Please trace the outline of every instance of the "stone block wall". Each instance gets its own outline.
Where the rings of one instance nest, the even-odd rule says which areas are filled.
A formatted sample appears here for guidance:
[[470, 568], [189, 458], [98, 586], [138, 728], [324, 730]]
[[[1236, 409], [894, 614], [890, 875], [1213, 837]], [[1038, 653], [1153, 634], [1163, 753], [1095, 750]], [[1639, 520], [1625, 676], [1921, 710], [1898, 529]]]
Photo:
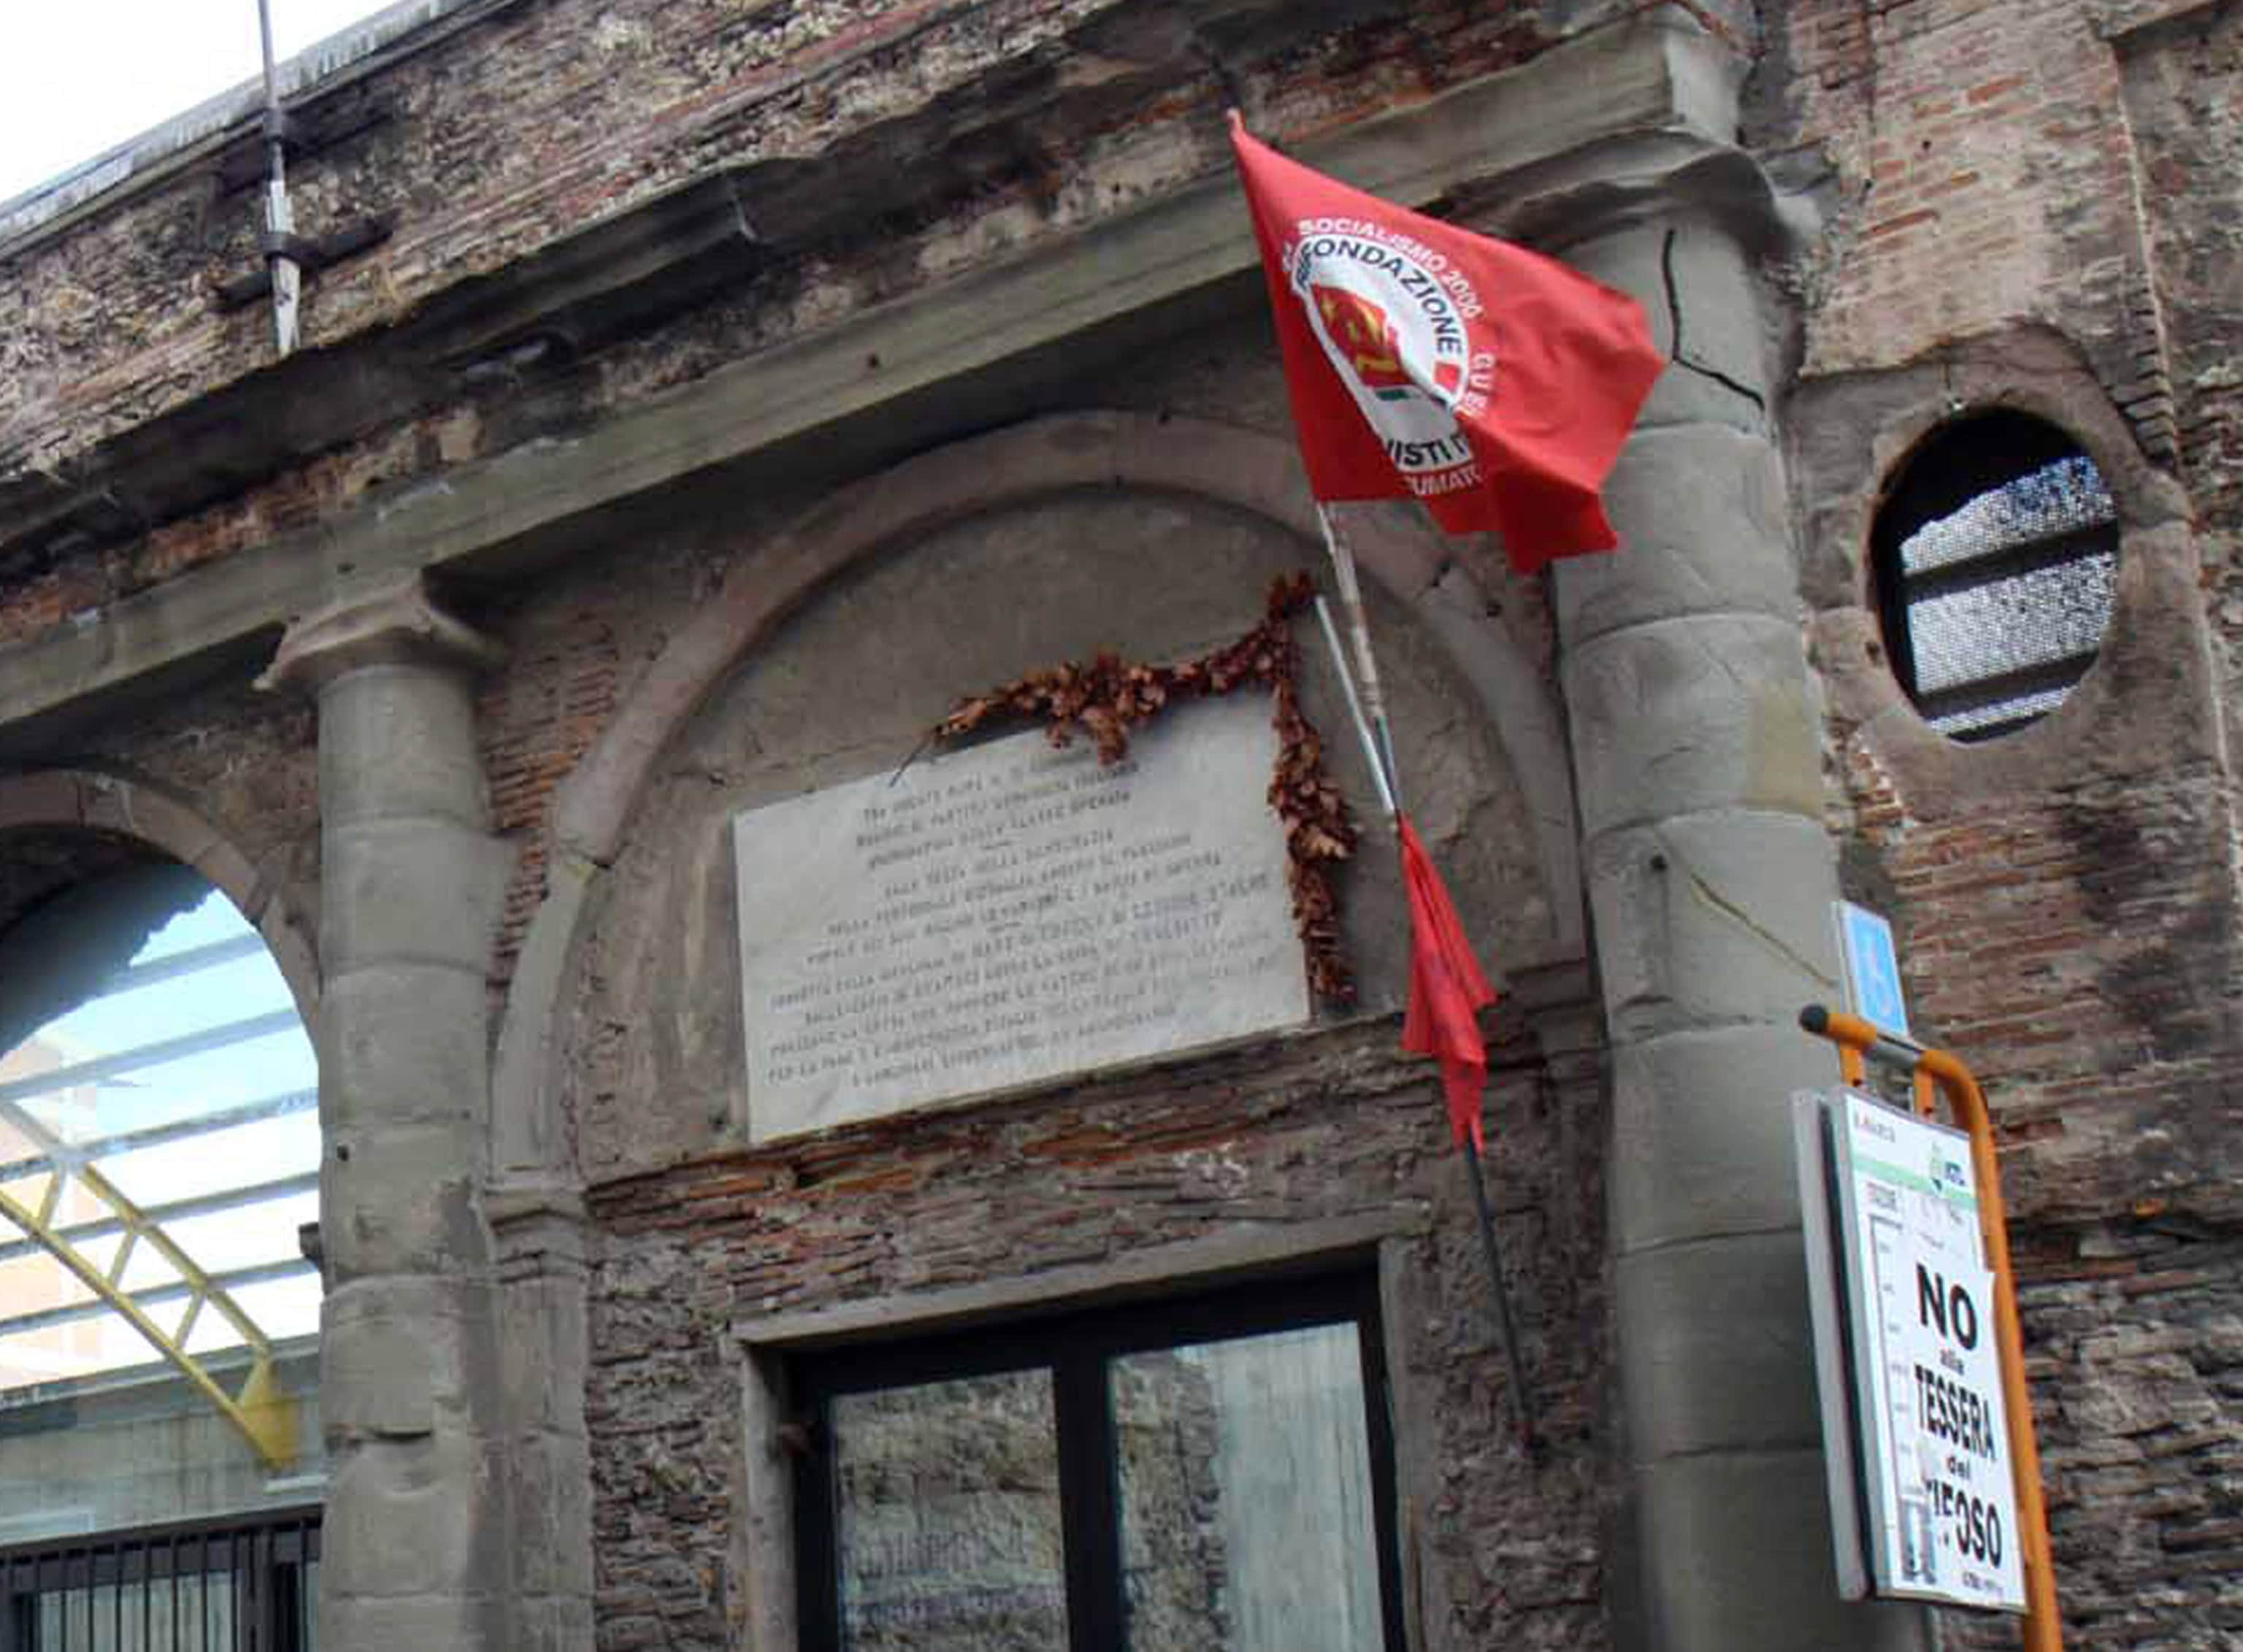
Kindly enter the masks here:
[[2231, 1228], [2146, 1216], [2024, 1236], [2034, 1248], [2019, 1255], [2029, 1364], [2041, 1401], [2042, 1440], [2070, 1645], [2194, 1649], [2233, 1645], [2243, 1631], [2243, 1509], [2237, 1499], [2238, 1468], [2243, 1462], [2242, 1253]]

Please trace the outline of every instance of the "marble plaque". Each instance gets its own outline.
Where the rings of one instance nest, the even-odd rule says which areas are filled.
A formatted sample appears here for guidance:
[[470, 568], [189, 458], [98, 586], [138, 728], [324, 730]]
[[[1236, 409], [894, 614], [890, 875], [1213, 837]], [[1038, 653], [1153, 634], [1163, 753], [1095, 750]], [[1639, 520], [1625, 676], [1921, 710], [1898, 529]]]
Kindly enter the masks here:
[[1303, 961], [1290, 916], [1282, 828], [1264, 800], [1276, 749], [1266, 698], [1243, 695], [1176, 708], [1136, 735], [1127, 759], [1103, 768], [1085, 742], [1059, 749], [1032, 731], [734, 816], [751, 1138], [767, 1140], [1301, 1024], [1310, 1013]]

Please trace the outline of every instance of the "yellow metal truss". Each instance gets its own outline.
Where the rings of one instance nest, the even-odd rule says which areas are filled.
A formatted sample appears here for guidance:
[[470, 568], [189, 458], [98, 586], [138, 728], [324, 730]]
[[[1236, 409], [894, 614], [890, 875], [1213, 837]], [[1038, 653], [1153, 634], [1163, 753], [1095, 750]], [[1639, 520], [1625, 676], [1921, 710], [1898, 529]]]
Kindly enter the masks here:
[[[233, 1298], [151, 1218], [95, 1168], [76, 1159], [71, 1148], [20, 1106], [0, 1100], [0, 1116], [45, 1154], [47, 1183], [33, 1205], [0, 1185], [0, 1215], [10, 1220], [136, 1330], [227, 1419], [273, 1472], [286, 1471], [296, 1460], [296, 1404], [277, 1384], [272, 1341]], [[121, 1285], [131, 1257], [144, 1245], [161, 1257], [189, 1290], [186, 1306], [178, 1324], [167, 1331]], [[80, 1250], [56, 1222], [66, 1186], [72, 1181], [102, 1202], [122, 1233], [116, 1251], [104, 1267]], [[230, 1392], [185, 1346], [205, 1307], [220, 1313], [251, 1352], [251, 1367], [238, 1390]]]

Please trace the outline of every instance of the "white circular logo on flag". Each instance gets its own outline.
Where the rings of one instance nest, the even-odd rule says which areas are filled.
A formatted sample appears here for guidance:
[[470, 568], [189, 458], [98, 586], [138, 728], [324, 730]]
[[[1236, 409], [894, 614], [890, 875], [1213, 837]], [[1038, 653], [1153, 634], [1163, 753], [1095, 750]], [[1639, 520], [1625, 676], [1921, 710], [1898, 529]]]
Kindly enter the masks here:
[[[1304, 307], [1316, 338], [1398, 471], [1407, 476], [1441, 472], [1472, 463], [1473, 455], [1456, 416], [1472, 384], [1485, 385], [1494, 364], [1484, 350], [1475, 361], [1459, 304], [1444, 277], [1446, 261], [1374, 226], [1335, 219], [1305, 219], [1300, 222], [1284, 258], [1291, 290]], [[1478, 307], [1467, 286], [1463, 294], [1475, 312]], [[1473, 393], [1469, 402], [1484, 405], [1484, 397]]]

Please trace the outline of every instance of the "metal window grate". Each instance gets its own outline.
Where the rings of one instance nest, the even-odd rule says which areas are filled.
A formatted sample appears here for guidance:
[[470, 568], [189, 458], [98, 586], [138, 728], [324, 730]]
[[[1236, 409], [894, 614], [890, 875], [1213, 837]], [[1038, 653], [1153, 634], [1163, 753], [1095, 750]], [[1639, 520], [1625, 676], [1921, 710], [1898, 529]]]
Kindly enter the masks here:
[[315, 1614], [320, 1548], [320, 1514], [314, 1509], [64, 1540], [36, 1547], [0, 1551], [0, 1652], [312, 1652], [316, 1644]]
[[1889, 654], [1903, 687], [1932, 727], [1960, 741], [1984, 740], [2021, 727], [2058, 707], [2093, 664], [2116, 595], [2118, 535], [2114, 503], [2094, 462], [2059, 431], [2037, 420], [2006, 411], [1961, 420], [1935, 433], [1904, 466], [1878, 519], [1875, 550]]

